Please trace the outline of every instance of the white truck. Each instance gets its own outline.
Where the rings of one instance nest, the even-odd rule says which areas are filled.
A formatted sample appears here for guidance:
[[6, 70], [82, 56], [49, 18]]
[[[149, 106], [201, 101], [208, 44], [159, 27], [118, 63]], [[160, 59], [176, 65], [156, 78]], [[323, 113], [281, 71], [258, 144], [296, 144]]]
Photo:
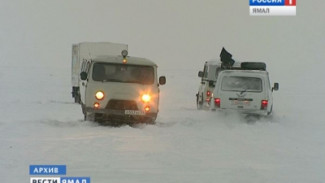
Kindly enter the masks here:
[[[73, 55], [78, 52], [77, 63], [73, 60], [73, 73], [76, 69], [78, 81], [78, 85], [73, 87], [75, 101], [80, 103], [85, 120], [98, 121], [132, 122], [139, 122], [154, 123], [157, 117], [159, 110], [159, 86], [166, 84], [166, 78], [162, 75], [158, 80], [157, 75], [157, 65], [153, 62], [145, 58], [131, 57], [127, 56], [127, 45], [111, 43], [80, 43], [73, 46]], [[74, 81], [75, 72], [72, 77]]]

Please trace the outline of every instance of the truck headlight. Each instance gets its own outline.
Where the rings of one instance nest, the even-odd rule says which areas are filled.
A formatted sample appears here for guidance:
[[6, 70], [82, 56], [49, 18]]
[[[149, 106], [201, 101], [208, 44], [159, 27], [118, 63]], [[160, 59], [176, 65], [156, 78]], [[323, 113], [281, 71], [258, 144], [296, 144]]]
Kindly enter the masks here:
[[95, 98], [98, 100], [102, 100], [105, 96], [104, 92], [100, 91], [97, 91], [95, 95]]
[[151, 100], [151, 96], [148, 94], [143, 94], [141, 98], [143, 102], [149, 102]]

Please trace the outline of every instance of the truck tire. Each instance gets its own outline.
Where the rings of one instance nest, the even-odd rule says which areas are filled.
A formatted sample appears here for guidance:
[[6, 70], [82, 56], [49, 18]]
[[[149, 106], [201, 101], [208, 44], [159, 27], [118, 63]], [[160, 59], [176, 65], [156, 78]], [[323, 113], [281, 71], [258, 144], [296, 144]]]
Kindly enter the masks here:
[[85, 106], [82, 102], [81, 104], [82, 112], [84, 115], [85, 117], [86, 113]]
[[95, 114], [93, 113], [87, 113], [87, 111], [85, 115], [84, 113], [84, 120], [87, 121], [95, 121]]
[[75, 100], [74, 101], [75, 103], [79, 103], [80, 105], [81, 100], [80, 95], [76, 95], [74, 98]]
[[155, 123], [157, 116], [157, 114], [152, 114], [151, 116], [147, 116], [142, 118], [140, 121], [140, 123], [152, 124], [156, 124]]
[[[200, 101], [199, 93], [195, 96], [197, 97], [196, 101], [197, 105], [197, 109], [200, 110], [203, 108], [203, 101]], [[203, 99], [203, 94], [201, 94], [201, 98]]]
[[265, 72], [266, 68], [266, 64], [263, 62], [243, 62], [241, 63], [241, 67], [242, 69], [253, 70], [264, 70]]
[[153, 117], [149, 117], [151, 118], [147, 121], [147, 124], [155, 124], [156, 122], [157, 115]]
[[103, 121], [103, 116], [102, 114], [94, 113], [89, 113], [85, 115], [84, 116], [85, 120], [88, 121], [97, 122], [101, 123], [105, 121]]
[[81, 101], [79, 87], [72, 87], [72, 97], [74, 98], [74, 102], [76, 103], [80, 103]]

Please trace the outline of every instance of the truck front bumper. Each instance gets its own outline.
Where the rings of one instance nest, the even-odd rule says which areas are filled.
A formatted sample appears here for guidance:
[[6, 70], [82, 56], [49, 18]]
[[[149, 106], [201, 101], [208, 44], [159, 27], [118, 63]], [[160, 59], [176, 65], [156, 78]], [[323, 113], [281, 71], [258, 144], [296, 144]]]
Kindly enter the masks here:
[[86, 112], [100, 114], [102, 114], [106, 116], [114, 115], [115, 116], [127, 116], [144, 117], [156, 117], [157, 115], [157, 113], [153, 112], [147, 112], [136, 110], [120, 110], [104, 109], [86, 108]]

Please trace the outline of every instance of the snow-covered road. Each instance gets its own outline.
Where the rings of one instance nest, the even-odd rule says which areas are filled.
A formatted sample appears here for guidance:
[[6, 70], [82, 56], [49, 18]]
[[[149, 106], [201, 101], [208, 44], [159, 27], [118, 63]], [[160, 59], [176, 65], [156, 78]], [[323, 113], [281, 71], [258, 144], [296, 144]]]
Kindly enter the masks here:
[[[143, 0], [104, 1], [62, 0], [49, 1], [31, 0], [2, 0], [0, 7], [0, 183], [17, 183], [30, 181], [29, 164], [67, 164], [67, 176], [89, 176], [92, 183], [199, 183], [221, 182], [225, 183], [325, 183], [325, 109], [324, 105], [325, 77], [324, 71], [325, 45], [324, 0], [305, 1], [301, 0], [297, 3], [297, 16], [287, 17], [250, 17], [248, 1], [210, 0], [165, 0], [161, 1]], [[167, 84], [161, 87], [160, 110], [156, 125], [123, 126], [119, 127], [101, 126], [95, 123], [84, 121], [80, 105], [74, 104], [71, 95], [71, 45], [84, 41], [125, 43], [129, 45], [129, 55], [148, 58], [158, 64], [158, 74], [167, 76]], [[274, 117], [250, 122], [240, 116], [219, 114], [211, 111], [197, 111], [195, 104], [195, 97], [200, 81], [196, 74], [203, 66], [205, 60], [218, 58], [222, 46], [233, 54], [235, 60], [246, 61], [261, 61], [266, 62], [271, 82], [280, 82], [280, 90], [274, 93]]]
[[[156, 125], [140, 125], [135, 127], [125, 126], [119, 127], [101, 126], [95, 123], [83, 121], [80, 106], [73, 103], [70, 97], [69, 74], [59, 74], [64, 73], [62, 69], [46, 72], [41, 68], [28, 69], [9, 67], [0, 70], [2, 80], [10, 80], [14, 82], [4, 82], [1, 86], [1, 94], [3, 102], [1, 102], [0, 136], [1, 142], [0, 155], [0, 172], [3, 182], [24, 182], [29, 180], [28, 169], [31, 164], [66, 164], [69, 176], [90, 176], [92, 182], [133, 182], [260, 182], [322, 182], [325, 178], [324, 174], [325, 154], [324, 122], [322, 116], [324, 112], [323, 105], [319, 100], [320, 95], [312, 92], [307, 95], [302, 95], [303, 91], [297, 94], [284, 86], [275, 95], [275, 112], [273, 118], [261, 119], [254, 122], [247, 122], [243, 117], [235, 115], [227, 115], [209, 111], [197, 111], [195, 105], [195, 93], [199, 80], [196, 76], [196, 70], [161, 70], [168, 77], [167, 85], [161, 87], [161, 110]], [[192, 81], [182, 85], [185, 80]]]

